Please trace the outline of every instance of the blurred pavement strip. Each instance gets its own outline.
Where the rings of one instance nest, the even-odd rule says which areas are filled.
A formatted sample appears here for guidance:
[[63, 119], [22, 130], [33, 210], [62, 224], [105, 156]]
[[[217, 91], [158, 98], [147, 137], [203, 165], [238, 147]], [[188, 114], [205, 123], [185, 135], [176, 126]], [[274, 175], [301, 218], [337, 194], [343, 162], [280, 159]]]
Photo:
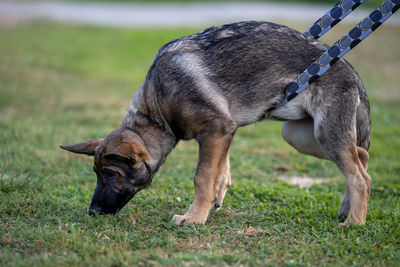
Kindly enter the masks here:
[[[95, 25], [123, 27], [164, 27], [187, 26], [204, 26], [248, 20], [306, 22], [314, 22], [333, 5], [306, 5], [294, 4], [237, 2], [227, 3], [208, 3], [138, 4], [95, 2], [20, 2], [0, 0], [0, 24], [19, 23], [40, 18], [62, 22]], [[360, 7], [347, 17], [343, 22], [348, 23], [356, 23], [369, 14], [370, 10]], [[400, 15], [396, 14], [386, 23], [400, 25]]]

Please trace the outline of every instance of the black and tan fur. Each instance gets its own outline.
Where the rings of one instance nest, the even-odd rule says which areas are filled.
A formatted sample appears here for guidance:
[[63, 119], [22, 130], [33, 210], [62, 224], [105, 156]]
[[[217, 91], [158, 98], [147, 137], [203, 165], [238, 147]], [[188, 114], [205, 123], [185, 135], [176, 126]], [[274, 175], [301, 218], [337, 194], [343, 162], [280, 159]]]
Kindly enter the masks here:
[[308, 40], [300, 33], [284, 26], [265, 22], [242, 22], [207, 29], [197, 34], [181, 38], [166, 44], [159, 50], [143, 84], [132, 100], [133, 105], [139, 112], [128, 111], [121, 126], [104, 139], [98, 139], [62, 147], [73, 152], [95, 155], [94, 163], [98, 181], [89, 212], [114, 213], [124, 206], [135, 193], [149, 185], [154, 174], [179, 140], [196, 139], [199, 144], [199, 161], [194, 179], [195, 193], [194, 201], [185, 215], [176, 215], [172, 218], [178, 226], [184, 223], [205, 223], [211, 207], [220, 208], [230, 183], [229, 160], [229, 149], [237, 128], [265, 119], [283, 120], [282, 134], [285, 140], [300, 152], [335, 162], [346, 177], [346, 191], [338, 214], [346, 219], [344, 223], [365, 224], [371, 181], [367, 171], [370, 126], [369, 105], [365, 89], [356, 71], [345, 60], [340, 60], [322, 77], [297, 97], [284, 106], [270, 112], [270, 108], [284, 98], [284, 88], [328, 47], [317, 40]]

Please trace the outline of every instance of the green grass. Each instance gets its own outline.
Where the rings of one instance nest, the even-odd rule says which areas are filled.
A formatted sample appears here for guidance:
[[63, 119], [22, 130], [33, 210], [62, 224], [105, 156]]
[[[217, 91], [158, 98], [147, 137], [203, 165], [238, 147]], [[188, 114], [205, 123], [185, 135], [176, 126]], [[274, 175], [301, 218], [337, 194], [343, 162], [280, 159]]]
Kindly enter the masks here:
[[[400, 27], [383, 26], [347, 57], [359, 72], [371, 97], [372, 115], [372, 138], [369, 172], [373, 179], [373, 185], [366, 226], [341, 228], [336, 216], [345, 185], [344, 179], [334, 164], [298, 154], [281, 139], [279, 122], [262, 122], [238, 130], [231, 152], [231, 166], [233, 185], [228, 192], [224, 208], [211, 214], [206, 225], [191, 225], [176, 227], [171, 221], [173, 214], [182, 214], [190, 204], [193, 197], [192, 177], [196, 167], [197, 149], [195, 142], [180, 142], [157, 174], [151, 187], [141, 192], [116, 216], [86, 216], [96, 180], [91, 158], [71, 154], [59, 149], [58, 145], [104, 136], [119, 125], [132, 95], [142, 82], [158, 48], [167, 41], [194, 32], [199, 29], [123, 29], [52, 25], [45, 22], [0, 29], [0, 266], [100, 265], [105, 266], [150, 265], [270, 265], [381, 265], [396, 266], [400, 261], [400, 92], [399, 59]], [[333, 181], [305, 189], [288, 185], [276, 179], [280, 175], [296, 175], [328, 178]], [[339, 25], [325, 40], [331, 43], [346, 29]], [[307, 25], [292, 26], [303, 31]], [[254, 231], [246, 231], [251, 226]]]

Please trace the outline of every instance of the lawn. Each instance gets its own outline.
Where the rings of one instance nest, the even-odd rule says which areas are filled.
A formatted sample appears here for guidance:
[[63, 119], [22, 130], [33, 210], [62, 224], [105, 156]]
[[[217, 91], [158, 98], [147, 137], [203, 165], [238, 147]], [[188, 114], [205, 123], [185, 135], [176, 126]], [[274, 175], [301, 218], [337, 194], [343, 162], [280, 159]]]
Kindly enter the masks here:
[[[359, 72], [370, 95], [372, 126], [369, 172], [373, 180], [372, 193], [365, 226], [340, 227], [336, 216], [345, 185], [345, 179], [333, 163], [301, 155], [283, 141], [280, 135], [280, 122], [263, 122], [239, 129], [231, 149], [231, 167], [233, 186], [229, 189], [224, 207], [210, 215], [206, 225], [187, 225], [178, 228], [171, 221], [173, 214], [182, 214], [190, 204], [194, 194], [192, 181], [197, 159], [197, 147], [195, 142], [180, 142], [154, 179], [152, 186], [141, 192], [116, 216], [86, 216], [96, 181], [92, 168], [92, 158], [64, 152], [57, 146], [106, 135], [121, 122], [130, 99], [141, 83], [159, 47], [169, 40], [198, 31], [200, 29], [119, 29], [50, 24], [46, 21], [0, 29], [0, 266], [103, 265], [124, 266], [137, 264], [142, 266], [187, 265], [338, 265], [397, 266], [400, 261], [400, 62], [400, 27], [384, 25], [346, 57]], [[277, 180], [281, 176], [304, 176], [324, 179], [328, 182], [305, 189]], [[331, 43], [340, 37], [349, 27], [339, 26], [323, 40]], [[285, 23], [303, 31], [308, 26]]]

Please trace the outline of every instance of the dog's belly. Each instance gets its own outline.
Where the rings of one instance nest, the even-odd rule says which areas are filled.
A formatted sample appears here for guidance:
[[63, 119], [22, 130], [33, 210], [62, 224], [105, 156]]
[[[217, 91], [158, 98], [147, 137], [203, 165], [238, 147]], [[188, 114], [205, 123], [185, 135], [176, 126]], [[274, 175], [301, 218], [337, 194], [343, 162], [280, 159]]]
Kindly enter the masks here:
[[266, 118], [276, 120], [290, 121], [295, 120], [301, 120], [310, 117], [310, 115], [307, 111], [304, 106], [304, 105], [309, 102], [303, 102], [304, 97], [300, 96], [298, 98], [277, 109], [274, 110], [268, 114]]
[[230, 114], [232, 118], [239, 127], [248, 125], [264, 119], [265, 119], [266, 110], [265, 106], [259, 106], [257, 107], [252, 107], [251, 109], [247, 108], [243, 108], [235, 109], [234, 110], [230, 109], [231, 114]]

